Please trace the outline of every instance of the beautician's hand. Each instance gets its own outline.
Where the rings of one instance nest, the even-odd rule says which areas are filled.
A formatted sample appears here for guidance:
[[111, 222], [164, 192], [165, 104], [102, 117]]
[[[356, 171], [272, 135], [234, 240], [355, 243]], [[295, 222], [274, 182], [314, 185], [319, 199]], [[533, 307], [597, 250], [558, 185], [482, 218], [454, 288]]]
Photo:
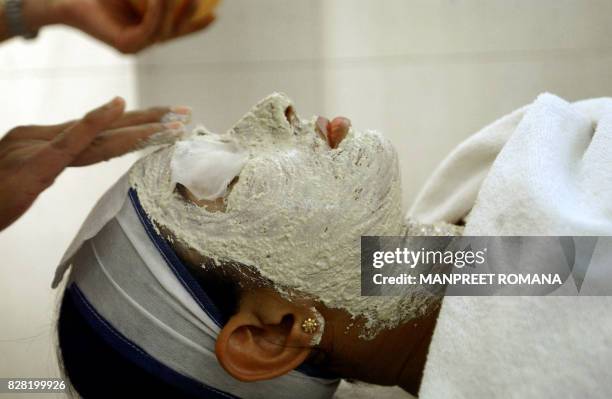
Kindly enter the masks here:
[[[107, 160], [144, 147], [148, 144], [158, 144], [175, 141], [183, 134], [184, 126], [180, 120], [188, 121], [190, 111], [185, 107], [172, 108], [155, 108], [147, 110], [124, 113], [125, 101], [119, 97], [107, 104], [90, 112], [81, 119], [51, 126], [24, 126], [13, 129], [0, 140], [0, 231], [12, 223], [28, 209], [41, 192], [51, 185], [61, 172], [68, 166], [84, 166]], [[175, 121], [162, 124], [161, 119]]]
[[64, 24], [78, 29], [102, 41], [123, 53], [135, 53], [157, 42], [171, 39], [202, 30], [214, 20], [212, 9], [216, 3], [204, 8], [198, 6], [203, 0], [24, 0], [24, 11], [26, 19], [30, 18], [31, 26], [35, 29], [48, 24]]

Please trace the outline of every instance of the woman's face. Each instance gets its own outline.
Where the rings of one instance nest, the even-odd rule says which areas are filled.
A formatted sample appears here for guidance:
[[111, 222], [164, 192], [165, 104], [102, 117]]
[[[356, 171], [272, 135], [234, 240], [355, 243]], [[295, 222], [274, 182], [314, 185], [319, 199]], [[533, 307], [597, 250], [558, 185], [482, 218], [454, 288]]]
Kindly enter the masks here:
[[286, 96], [275, 94], [260, 102], [223, 136], [223, 140], [230, 140], [233, 152], [242, 151], [247, 154], [237, 174], [228, 178], [234, 181], [222, 200], [189, 205], [173, 185], [169, 165], [171, 161], [189, 170], [189, 164], [177, 161], [172, 149], [163, 150], [144, 160], [132, 171], [132, 179], [148, 215], [188, 247], [209, 258], [221, 261], [231, 261], [253, 267], [264, 277], [283, 287], [312, 295], [330, 307], [346, 309], [351, 315], [376, 320], [381, 311], [385, 311], [377, 301], [367, 300], [360, 296], [360, 237], [364, 235], [400, 235], [403, 230], [400, 183], [397, 156], [390, 142], [377, 132], [348, 129], [348, 120], [338, 118], [329, 123], [319, 117], [303, 121], [294, 112], [293, 104]]

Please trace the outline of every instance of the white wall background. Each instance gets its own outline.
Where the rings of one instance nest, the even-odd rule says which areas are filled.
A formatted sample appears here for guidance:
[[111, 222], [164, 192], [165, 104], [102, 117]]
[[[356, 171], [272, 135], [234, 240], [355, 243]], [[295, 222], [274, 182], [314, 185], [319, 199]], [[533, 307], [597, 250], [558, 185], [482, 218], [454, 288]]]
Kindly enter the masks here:
[[[139, 57], [136, 64], [70, 31], [51, 28], [34, 45], [12, 42], [0, 47], [0, 133], [18, 124], [56, 122], [72, 118], [115, 95], [125, 95], [130, 105], [181, 104], [194, 106], [195, 119], [216, 130], [225, 130], [258, 100], [273, 91], [284, 91], [295, 100], [299, 114], [348, 115], [358, 128], [377, 128], [390, 137], [400, 151], [406, 207], [437, 163], [461, 140], [500, 116], [532, 100], [539, 92], [550, 91], [571, 100], [612, 95], [612, 23], [612, 1], [603, 0], [314, 0], [306, 2], [279, 0], [225, 0], [221, 5], [216, 23], [204, 34], [154, 49]], [[102, 192], [126, 169], [133, 158], [129, 157], [94, 167], [68, 171], [37, 202], [27, 215], [0, 236], [0, 376], [40, 376], [55, 375], [50, 337], [54, 295], [49, 288], [53, 268], [87, 212]]]
[[182, 102], [195, 106], [196, 118], [213, 129], [226, 130], [258, 100], [273, 91], [283, 91], [295, 100], [298, 113], [307, 116], [316, 114], [349, 116], [356, 127], [380, 129], [395, 143], [402, 160], [405, 206], [409, 204], [435, 165], [462, 139], [499, 117], [531, 101], [541, 92], [549, 91], [571, 100], [589, 97], [612, 95], [612, 23], [612, 1], [606, 0], [319, 0], [305, 2], [276, 0], [226, 0], [220, 7], [218, 19], [206, 34], [158, 48], [140, 58], [138, 64], [139, 93], [143, 103]]

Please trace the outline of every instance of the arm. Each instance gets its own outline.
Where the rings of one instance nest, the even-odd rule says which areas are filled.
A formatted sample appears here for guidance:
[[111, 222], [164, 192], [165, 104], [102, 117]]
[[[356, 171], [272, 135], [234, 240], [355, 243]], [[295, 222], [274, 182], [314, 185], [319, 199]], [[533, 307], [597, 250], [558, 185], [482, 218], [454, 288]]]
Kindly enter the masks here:
[[117, 98], [109, 103], [86, 114], [83, 118], [51, 126], [21, 126], [13, 129], [0, 139], [0, 210], [0, 231], [12, 223], [28, 209], [39, 195], [54, 182], [64, 169], [70, 166], [85, 166], [104, 161], [150, 145], [168, 144], [179, 139], [185, 130], [182, 122], [189, 122], [190, 110], [184, 107], [161, 107], [140, 111], [124, 112], [125, 103], [123, 99]]
[[[48, 11], [50, 3], [44, 0], [27, 0], [23, 2], [23, 14], [24, 22], [27, 28], [32, 31], [38, 31], [42, 26], [59, 23], [56, 16]], [[4, 41], [11, 38], [7, 24], [6, 12], [5, 7], [6, 7], [5, 0], [0, 0], [0, 42]]]
[[[143, 10], [138, 9], [133, 1], [127, 0], [22, 0], [23, 23], [30, 31], [36, 31], [47, 25], [62, 24], [75, 28], [113, 47], [123, 53], [135, 53], [156, 43], [187, 35], [202, 30], [214, 20], [213, 12], [217, 2], [212, 3], [202, 0], [179, 0], [183, 6], [178, 14], [169, 4], [176, 3], [159, 0], [149, 0]], [[0, 0], [0, 42], [10, 38], [9, 30], [6, 24], [5, 0]]]

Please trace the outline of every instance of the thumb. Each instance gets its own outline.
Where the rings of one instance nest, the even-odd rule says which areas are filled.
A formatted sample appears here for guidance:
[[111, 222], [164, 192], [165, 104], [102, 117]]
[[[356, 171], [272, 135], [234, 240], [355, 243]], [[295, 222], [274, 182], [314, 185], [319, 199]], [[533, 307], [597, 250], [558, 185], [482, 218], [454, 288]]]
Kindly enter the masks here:
[[161, 1], [150, 1], [141, 23], [137, 25], [127, 27], [116, 32], [118, 35], [112, 44], [118, 50], [123, 53], [130, 54], [136, 53], [152, 43], [156, 32], [161, 25], [164, 14], [164, 5], [170, 3], [165, 3]]

